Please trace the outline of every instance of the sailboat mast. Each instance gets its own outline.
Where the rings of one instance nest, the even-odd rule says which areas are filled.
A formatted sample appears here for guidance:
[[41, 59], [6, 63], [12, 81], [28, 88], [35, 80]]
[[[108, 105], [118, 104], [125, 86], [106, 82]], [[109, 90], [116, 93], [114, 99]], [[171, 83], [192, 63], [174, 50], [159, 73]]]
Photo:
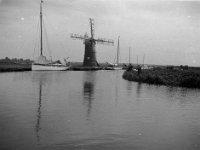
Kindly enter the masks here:
[[117, 66], [119, 63], [119, 49], [120, 51], [119, 44], [119, 40], [120, 36], [118, 36], [118, 40], [117, 53]]
[[40, 42], [41, 42], [40, 45], [41, 46], [40, 49], [40, 55], [43, 56], [43, 37], [42, 30], [43, 26], [42, 21], [43, 14], [42, 13], [42, 6], [43, 0], [41, 0], [40, 7], [40, 39], [41, 37]]
[[129, 65], [131, 62], [131, 47], [129, 47]]

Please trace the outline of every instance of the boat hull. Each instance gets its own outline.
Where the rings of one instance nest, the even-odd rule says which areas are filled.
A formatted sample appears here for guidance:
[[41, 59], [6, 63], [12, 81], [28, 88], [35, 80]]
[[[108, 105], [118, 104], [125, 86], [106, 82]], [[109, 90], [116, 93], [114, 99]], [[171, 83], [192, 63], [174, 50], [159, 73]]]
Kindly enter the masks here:
[[122, 67], [113, 67], [113, 70], [122, 70]]
[[70, 66], [66, 66], [56, 65], [46, 65], [36, 64], [32, 64], [32, 68], [31, 66], [32, 71], [61, 71], [68, 70]]

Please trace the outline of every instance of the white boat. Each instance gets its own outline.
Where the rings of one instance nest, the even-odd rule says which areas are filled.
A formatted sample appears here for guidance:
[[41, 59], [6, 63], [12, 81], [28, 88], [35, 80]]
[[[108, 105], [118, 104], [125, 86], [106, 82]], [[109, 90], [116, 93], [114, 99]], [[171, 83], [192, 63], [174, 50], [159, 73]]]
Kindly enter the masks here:
[[116, 65], [114, 65], [113, 68], [115, 70], [122, 70], [122, 66]]
[[66, 62], [66, 59], [63, 60], [65, 61], [60, 62], [62, 61], [56, 61], [48, 60], [43, 54], [43, 23], [42, 18], [43, 20], [42, 16], [43, 18], [42, 8], [43, 0], [41, 0], [40, 7], [40, 56], [35, 60], [34, 61], [32, 64], [32, 70], [35, 71], [60, 71], [69, 69], [70, 66], [69, 63]]
[[61, 71], [69, 69], [70, 65], [67, 65], [67, 64], [66, 60], [65, 63], [63, 63], [60, 61], [56, 61], [54, 62], [50, 60], [47, 60], [46, 57], [41, 55], [42, 56], [39, 56], [37, 60], [35, 60], [32, 64], [32, 70], [35, 71], [59, 71], [59, 70]]
[[53, 62], [49, 60], [47, 60], [45, 56], [39, 56], [37, 60], [36, 59], [32, 65], [32, 70], [35, 71], [52, 71], [50, 70], [54, 71], [58, 71], [67, 70], [69, 67], [69, 65], [65, 64], [67, 65], [63, 65], [60, 61]]
[[32, 70], [35, 71], [63, 71], [68, 69], [70, 67], [63, 66], [49, 65], [34, 64], [32, 64]]

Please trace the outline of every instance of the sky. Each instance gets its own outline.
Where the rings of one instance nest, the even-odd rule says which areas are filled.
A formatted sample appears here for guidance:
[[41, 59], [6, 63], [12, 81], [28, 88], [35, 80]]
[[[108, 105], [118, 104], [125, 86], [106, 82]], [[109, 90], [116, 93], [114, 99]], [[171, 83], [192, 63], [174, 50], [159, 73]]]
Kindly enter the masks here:
[[[130, 48], [130, 57], [132, 63], [137, 63], [137, 58], [139, 63], [143, 63], [143, 57], [145, 63], [149, 64], [164, 65], [181, 65], [200, 66], [200, 1], [183, 1], [161, 0], [44, 0], [43, 6], [44, 18], [45, 54], [49, 57], [50, 55], [54, 59], [65, 58], [69, 57], [69, 61], [83, 61], [84, 51], [84, 46], [83, 41], [71, 39], [69, 34], [74, 33], [81, 35], [86, 33], [90, 34], [89, 18], [95, 19], [95, 38], [100, 38], [113, 39], [115, 43], [113, 46], [98, 44], [96, 46], [97, 61], [114, 63], [116, 59], [117, 43], [118, 36], [120, 36], [120, 61], [125, 63], [129, 61], [129, 46]], [[10, 57], [11, 58], [26, 58], [35, 59], [39, 53], [39, 10], [40, 0], [0, 0], [0, 58]]]

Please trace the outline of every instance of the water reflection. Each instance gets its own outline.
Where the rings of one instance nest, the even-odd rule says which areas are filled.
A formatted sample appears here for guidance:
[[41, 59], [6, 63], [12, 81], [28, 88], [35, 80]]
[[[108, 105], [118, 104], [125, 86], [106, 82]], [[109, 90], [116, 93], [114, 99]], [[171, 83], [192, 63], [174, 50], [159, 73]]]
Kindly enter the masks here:
[[188, 89], [186, 88], [181, 88], [180, 93], [182, 97], [186, 97], [188, 92]]
[[113, 85], [115, 89], [114, 91], [115, 95], [113, 95], [114, 97], [116, 107], [118, 105], [118, 101], [120, 98], [119, 91], [120, 93], [120, 83], [118, 82], [117, 81], [121, 79], [121, 74], [117, 73], [117, 75], [114, 71], [112, 75], [113, 76], [112, 81]]
[[137, 97], [138, 98], [140, 98], [141, 92], [141, 90], [142, 84], [138, 82], [137, 85], [136, 91]]
[[[198, 97], [200, 96], [199, 93], [200, 90], [198, 89], [180, 88], [182, 87], [166, 87], [166, 93], [168, 97], [168, 99], [167, 100], [174, 103], [175, 102], [177, 102], [182, 105], [183, 104], [189, 103], [193, 103], [200, 102], [194, 97]], [[191, 98], [188, 98], [189, 97]]]
[[[159, 86], [144, 84], [140, 84], [136, 82], [127, 82], [121, 78], [120, 73], [108, 71], [88, 72], [70, 72], [30, 72], [22, 73], [25, 78], [12, 80], [15, 74], [19, 77], [21, 73], [16, 73], [2, 74], [0, 80], [1, 89], [7, 87], [7, 92], [1, 92], [0, 111], [0, 116], [1, 120], [0, 127], [1, 131], [0, 145], [0, 149], [23, 149], [27, 146], [27, 149], [101, 149], [139, 149], [147, 149], [151, 150], [160, 149], [174, 149], [178, 150], [187, 149], [199, 149], [200, 131], [200, 90], [177, 88], [169, 88], [165, 86]], [[115, 97], [119, 99], [117, 107], [115, 107]], [[115, 75], [119, 73], [119, 78]], [[168, 102], [173, 100], [173, 104]]]
[[41, 109], [42, 105], [42, 83], [40, 80], [39, 87], [39, 99], [38, 104], [37, 115], [37, 119], [35, 128], [37, 139], [38, 144], [40, 141], [39, 131], [41, 130], [40, 123], [42, 115]]
[[166, 92], [169, 98], [172, 98], [176, 95], [177, 91], [177, 87], [172, 87], [168, 86], [170, 87], [166, 87]]
[[83, 96], [84, 94], [83, 104], [87, 106], [87, 119], [89, 119], [92, 108], [92, 103], [94, 99], [94, 94], [95, 90], [94, 92], [95, 80], [96, 72], [92, 72], [89, 71], [85, 72], [84, 71], [83, 88]]
[[133, 82], [127, 81], [127, 86], [126, 87], [128, 95], [130, 96], [133, 90], [133, 84], [132, 86]]
[[118, 102], [119, 94], [118, 96], [119, 90], [118, 89], [119, 85], [116, 85], [115, 88], [115, 103], [117, 106]]
[[134, 91], [136, 93], [136, 97], [139, 98], [141, 97], [142, 83], [136, 82], [132, 82], [128, 81], [127, 84], [126, 88], [129, 96], [132, 94], [133, 94]]
[[44, 89], [47, 83], [51, 83], [51, 79], [52, 75], [50, 72], [33, 72], [32, 75], [32, 81], [37, 84], [36, 85], [38, 93], [38, 105], [36, 114], [37, 112], [36, 120], [37, 118], [36, 122], [35, 129], [37, 141], [38, 144], [40, 144], [40, 140], [41, 140], [40, 136], [40, 132], [42, 129], [41, 125], [42, 115], [42, 102], [44, 99]]

